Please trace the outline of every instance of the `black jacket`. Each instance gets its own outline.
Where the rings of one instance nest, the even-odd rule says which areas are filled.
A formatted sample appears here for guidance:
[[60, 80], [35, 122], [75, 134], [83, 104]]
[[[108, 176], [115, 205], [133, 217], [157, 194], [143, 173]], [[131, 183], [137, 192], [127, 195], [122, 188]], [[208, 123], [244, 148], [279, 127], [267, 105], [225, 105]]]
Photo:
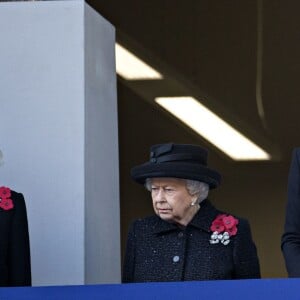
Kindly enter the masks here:
[[288, 181], [288, 199], [286, 209], [286, 216], [284, 233], [282, 237], [282, 249], [284, 256], [289, 277], [300, 277], [300, 148], [296, 148], [293, 152]]
[[27, 218], [25, 203], [24, 198], [22, 194], [11, 191], [11, 198], [15, 207], [10, 210], [4, 210], [0, 207], [0, 286], [26, 286], [31, 285], [30, 252], [29, 249], [29, 240]]
[[175, 281], [202, 280], [256, 278], [260, 277], [259, 265], [256, 248], [252, 240], [249, 224], [246, 220], [239, 218], [238, 231], [236, 235], [231, 237], [231, 242], [227, 245], [219, 244], [210, 244], [210, 238], [212, 233], [210, 230], [211, 223], [221, 212], [214, 208], [210, 202], [208, 200], [201, 202], [201, 208], [185, 229], [182, 229], [175, 225], [164, 221], [157, 216], [153, 216], [135, 221], [130, 228], [128, 238], [123, 270], [122, 282], [142, 282]]

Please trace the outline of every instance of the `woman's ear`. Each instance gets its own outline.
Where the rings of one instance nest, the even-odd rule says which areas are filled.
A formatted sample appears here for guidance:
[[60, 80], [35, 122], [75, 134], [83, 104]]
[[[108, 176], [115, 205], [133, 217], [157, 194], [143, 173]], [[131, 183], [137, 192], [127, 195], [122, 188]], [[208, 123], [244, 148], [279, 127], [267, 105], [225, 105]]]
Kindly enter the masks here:
[[195, 206], [195, 205], [199, 203], [197, 203], [198, 197], [198, 195], [196, 194], [192, 196], [191, 201], [192, 199], [191, 206]]

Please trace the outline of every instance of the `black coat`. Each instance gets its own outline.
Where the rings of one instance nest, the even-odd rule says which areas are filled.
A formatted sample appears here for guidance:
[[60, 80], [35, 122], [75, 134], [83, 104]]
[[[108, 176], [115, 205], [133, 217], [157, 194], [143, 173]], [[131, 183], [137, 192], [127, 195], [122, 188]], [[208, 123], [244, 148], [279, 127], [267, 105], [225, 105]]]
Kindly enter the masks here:
[[11, 191], [11, 198], [14, 204], [14, 208], [10, 210], [4, 210], [0, 207], [0, 286], [26, 286], [31, 285], [31, 276], [30, 259], [29, 242], [28, 227], [26, 210], [24, 198], [22, 194]]
[[282, 237], [282, 249], [284, 256], [289, 277], [300, 277], [300, 148], [296, 148], [298, 149], [294, 149], [289, 173], [288, 184], [288, 199], [286, 209], [286, 216], [284, 233]]
[[246, 220], [239, 218], [238, 231], [236, 235], [231, 237], [231, 242], [227, 245], [219, 244], [210, 244], [210, 238], [212, 233], [210, 227], [212, 222], [221, 212], [214, 208], [210, 202], [207, 200], [201, 203], [201, 208], [189, 224], [184, 229], [180, 228], [174, 224], [169, 223], [156, 216], [138, 220], [133, 223], [129, 231], [123, 269], [123, 282], [142, 282], [175, 281], [204, 280], [227, 279], [256, 278], [260, 278], [260, 273], [256, 247], [252, 240], [249, 224]]

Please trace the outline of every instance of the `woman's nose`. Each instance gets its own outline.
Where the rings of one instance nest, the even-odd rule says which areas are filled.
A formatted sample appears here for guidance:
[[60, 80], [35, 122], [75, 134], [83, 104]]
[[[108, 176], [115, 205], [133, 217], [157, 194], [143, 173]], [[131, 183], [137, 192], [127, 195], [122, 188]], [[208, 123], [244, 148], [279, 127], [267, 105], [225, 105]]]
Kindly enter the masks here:
[[154, 199], [158, 202], [164, 201], [165, 200], [164, 193], [163, 189], [159, 189], [157, 195], [156, 194], [156, 199]]

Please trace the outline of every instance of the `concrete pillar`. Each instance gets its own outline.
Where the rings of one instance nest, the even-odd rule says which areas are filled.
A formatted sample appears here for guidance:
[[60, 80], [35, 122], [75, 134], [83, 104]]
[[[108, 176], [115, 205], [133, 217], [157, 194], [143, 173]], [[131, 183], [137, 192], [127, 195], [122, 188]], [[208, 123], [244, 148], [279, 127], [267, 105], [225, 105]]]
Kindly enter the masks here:
[[3, 153], [3, 163], [0, 169], [0, 185], [6, 185], [24, 194], [27, 205], [30, 235], [33, 285], [55, 285], [97, 283], [120, 283], [120, 248], [118, 144], [115, 58], [114, 54], [115, 28], [82, 0], [61, 1], [0, 2], [0, 34], [1, 38], [0, 53], [0, 148]]

